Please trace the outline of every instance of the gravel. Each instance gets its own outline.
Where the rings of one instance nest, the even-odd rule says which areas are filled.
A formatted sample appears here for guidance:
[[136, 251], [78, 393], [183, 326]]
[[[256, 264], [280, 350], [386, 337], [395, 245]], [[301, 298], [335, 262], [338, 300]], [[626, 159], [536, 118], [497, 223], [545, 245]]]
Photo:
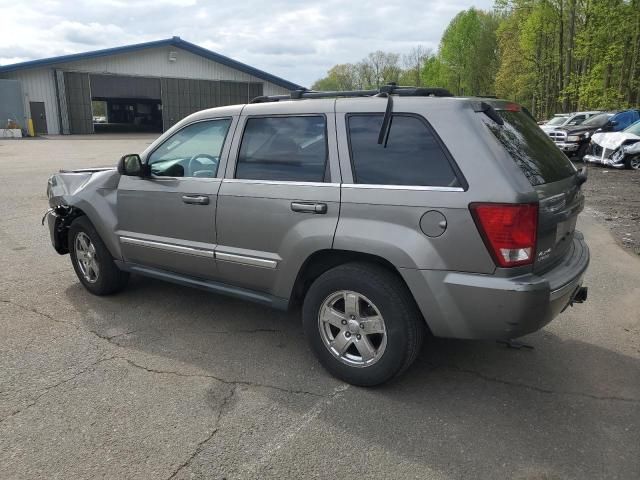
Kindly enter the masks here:
[[[584, 187], [586, 202], [586, 211], [599, 220], [604, 222], [614, 235], [615, 239], [620, 245], [640, 256], [640, 171], [630, 170], [620, 170], [589, 165], [588, 170], [588, 179]], [[582, 167], [582, 163], [575, 163], [578, 168]]]

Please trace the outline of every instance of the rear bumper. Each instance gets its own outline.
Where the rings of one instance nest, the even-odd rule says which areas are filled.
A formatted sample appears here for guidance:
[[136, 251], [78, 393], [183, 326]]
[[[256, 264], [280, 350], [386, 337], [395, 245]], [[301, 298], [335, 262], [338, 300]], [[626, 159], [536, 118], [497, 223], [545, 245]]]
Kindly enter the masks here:
[[576, 231], [571, 249], [561, 264], [542, 274], [529, 274], [508, 278], [490, 275], [455, 272], [403, 269], [401, 272], [414, 296], [433, 334], [442, 337], [474, 339], [512, 339], [539, 330], [553, 319], [570, 304], [581, 286], [590, 258], [588, 248], [581, 233]]

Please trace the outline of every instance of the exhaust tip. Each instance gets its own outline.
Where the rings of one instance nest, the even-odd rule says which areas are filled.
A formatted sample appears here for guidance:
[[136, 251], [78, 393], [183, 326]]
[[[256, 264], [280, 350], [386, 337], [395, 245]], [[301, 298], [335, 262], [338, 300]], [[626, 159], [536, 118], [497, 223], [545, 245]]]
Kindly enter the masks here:
[[588, 296], [588, 287], [579, 287], [576, 291], [572, 302], [575, 303], [582, 303], [586, 301]]

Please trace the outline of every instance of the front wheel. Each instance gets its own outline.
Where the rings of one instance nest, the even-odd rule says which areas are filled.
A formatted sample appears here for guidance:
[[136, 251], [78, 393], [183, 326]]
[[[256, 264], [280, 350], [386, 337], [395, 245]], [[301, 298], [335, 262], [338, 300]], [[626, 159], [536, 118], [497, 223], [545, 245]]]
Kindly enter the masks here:
[[68, 244], [70, 255], [74, 269], [80, 281], [87, 290], [96, 295], [108, 295], [124, 289], [128, 281], [129, 274], [120, 270], [115, 264], [110, 253], [87, 217], [81, 216], [73, 221], [69, 229]]
[[377, 265], [354, 263], [333, 268], [316, 279], [305, 296], [303, 307], [303, 319], [305, 334], [314, 352], [324, 367], [335, 376], [353, 385], [370, 386], [381, 384], [400, 374], [413, 363], [420, 349], [424, 335], [424, 322], [408, 289], [397, 275]]
[[629, 157], [625, 159], [625, 166], [627, 169], [640, 170], [640, 156], [632, 156], [634, 157]]

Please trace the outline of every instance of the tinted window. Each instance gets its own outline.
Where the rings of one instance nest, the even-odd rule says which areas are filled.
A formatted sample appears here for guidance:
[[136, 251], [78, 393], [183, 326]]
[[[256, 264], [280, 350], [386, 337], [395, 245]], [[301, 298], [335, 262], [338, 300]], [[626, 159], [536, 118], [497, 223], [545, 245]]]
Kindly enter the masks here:
[[325, 116], [299, 116], [297, 117], [276, 117], [252, 118], [247, 121], [239, 154], [235, 177], [239, 179], [322, 182], [324, 180], [327, 155]]
[[195, 123], [184, 128], [173, 135], [151, 154], [148, 161], [151, 167], [152, 173], [157, 176], [184, 177], [199, 177], [210, 178], [215, 177], [218, 169], [219, 158], [231, 121], [230, 119], [215, 120]]
[[448, 159], [430, 127], [423, 121], [416, 117], [397, 114], [393, 115], [386, 148], [377, 142], [383, 119], [383, 114], [375, 115], [349, 115], [348, 120], [348, 128], [354, 179], [355, 183], [370, 184], [428, 186], [444, 186], [459, 187], [460, 183]]
[[575, 169], [565, 154], [560, 151], [549, 138], [528, 115], [521, 111], [510, 111], [498, 110], [498, 114], [503, 118], [505, 124], [501, 126], [491, 120], [485, 115], [480, 116], [523, 172], [533, 186], [558, 181], [575, 174]]

